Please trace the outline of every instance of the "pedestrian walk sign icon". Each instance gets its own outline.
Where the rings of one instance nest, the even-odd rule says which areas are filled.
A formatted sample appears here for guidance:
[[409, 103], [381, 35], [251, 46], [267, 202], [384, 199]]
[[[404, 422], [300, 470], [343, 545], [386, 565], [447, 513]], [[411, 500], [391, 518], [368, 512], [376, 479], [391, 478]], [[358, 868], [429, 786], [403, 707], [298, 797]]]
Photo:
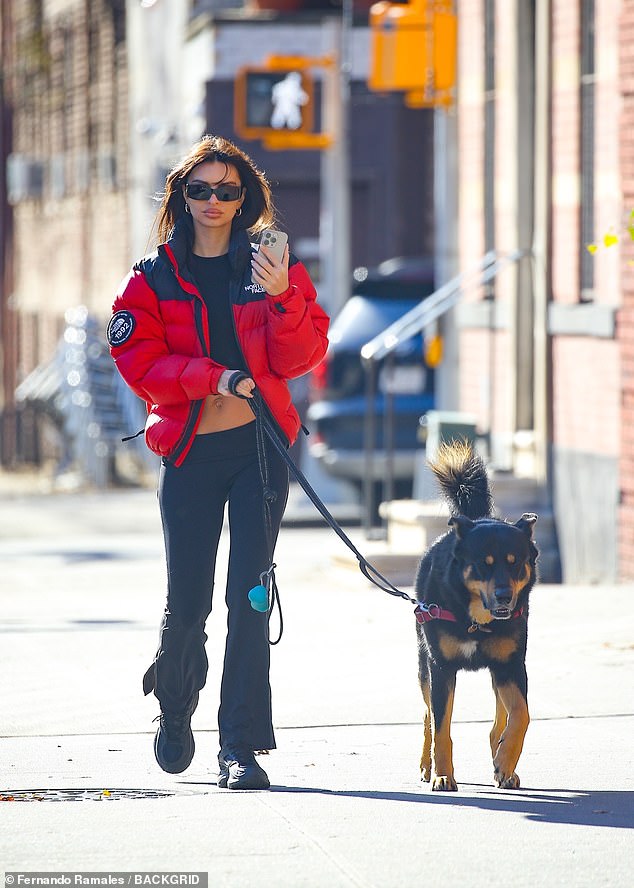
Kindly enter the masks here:
[[296, 71], [290, 71], [286, 76], [272, 87], [271, 98], [273, 109], [270, 122], [271, 126], [275, 129], [287, 128], [293, 130], [300, 130], [302, 126], [302, 109], [308, 102], [310, 98], [307, 92], [303, 89], [301, 73]]
[[311, 133], [313, 129], [313, 81], [305, 71], [297, 70], [273, 70], [266, 68], [245, 68], [237, 73], [235, 85], [235, 126], [237, 134], [246, 139], [256, 139], [263, 138], [272, 133]]

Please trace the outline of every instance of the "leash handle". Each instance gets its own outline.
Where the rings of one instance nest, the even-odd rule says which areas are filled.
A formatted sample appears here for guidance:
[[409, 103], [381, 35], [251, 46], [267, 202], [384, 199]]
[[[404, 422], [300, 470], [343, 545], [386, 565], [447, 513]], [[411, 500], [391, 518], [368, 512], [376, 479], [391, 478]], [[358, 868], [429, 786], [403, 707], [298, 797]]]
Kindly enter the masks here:
[[246, 399], [243, 395], [239, 394], [236, 387], [244, 380], [250, 378], [246, 372], [239, 370], [235, 370], [227, 380], [227, 388], [230, 394], [241, 399]]

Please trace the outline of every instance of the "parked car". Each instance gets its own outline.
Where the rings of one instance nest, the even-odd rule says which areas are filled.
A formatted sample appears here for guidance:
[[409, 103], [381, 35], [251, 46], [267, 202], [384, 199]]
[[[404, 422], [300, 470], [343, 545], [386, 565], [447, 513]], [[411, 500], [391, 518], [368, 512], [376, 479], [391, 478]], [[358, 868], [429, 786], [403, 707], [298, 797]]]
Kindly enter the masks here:
[[[361, 347], [434, 291], [433, 260], [425, 258], [411, 259], [387, 260], [374, 270], [356, 269], [353, 294], [331, 324], [329, 349], [324, 360], [310, 376], [309, 406], [307, 416], [311, 434], [309, 441], [310, 452], [330, 475], [348, 480], [361, 490], [366, 473], [365, 446], [364, 440], [366, 416], [366, 375], [360, 354]], [[386, 467], [383, 420], [386, 404], [386, 391], [389, 385], [393, 396], [393, 456], [392, 460], [395, 496], [411, 496], [416, 453], [422, 447], [417, 437], [420, 417], [435, 406], [434, 371], [425, 364], [422, 335], [418, 335], [400, 345], [394, 354], [391, 380], [384, 362], [378, 363], [374, 401], [375, 430], [374, 479], [378, 482], [384, 478]]]

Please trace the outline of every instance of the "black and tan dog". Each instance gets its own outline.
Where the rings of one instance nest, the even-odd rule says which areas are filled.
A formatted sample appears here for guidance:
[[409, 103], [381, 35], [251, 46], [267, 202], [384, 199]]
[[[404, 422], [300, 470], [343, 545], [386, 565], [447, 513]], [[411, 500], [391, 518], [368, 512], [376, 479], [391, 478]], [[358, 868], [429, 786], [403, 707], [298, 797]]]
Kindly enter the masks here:
[[416, 610], [419, 653], [419, 679], [426, 706], [421, 775], [437, 791], [455, 791], [450, 730], [457, 670], [490, 669], [496, 701], [496, 715], [490, 737], [496, 786], [509, 789], [518, 788], [521, 783], [515, 771], [529, 722], [525, 663], [529, 591], [535, 582], [537, 550], [531, 538], [536, 515], [526, 512], [514, 525], [492, 517], [493, 505], [485, 465], [469, 445], [455, 442], [442, 447], [432, 469], [451, 507], [450, 531], [433, 544], [420, 563], [416, 580]]

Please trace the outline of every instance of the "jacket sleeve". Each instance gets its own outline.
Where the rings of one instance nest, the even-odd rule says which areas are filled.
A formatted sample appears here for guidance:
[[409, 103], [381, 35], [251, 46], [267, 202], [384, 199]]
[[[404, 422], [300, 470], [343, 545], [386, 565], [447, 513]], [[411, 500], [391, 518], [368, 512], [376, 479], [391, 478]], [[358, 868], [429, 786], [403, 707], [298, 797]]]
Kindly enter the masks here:
[[267, 327], [267, 351], [271, 369], [281, 377], [289, 379], [305, 374], [318, 364], [325, 354], [328, 344], [329, 317], [317, 302], [315, 288], [303, 264], [297, 261], [289, 267], [289, 289], [276, 296], [267, 296], [269, 307], [269, 321]]
[[220, 376], [225, 368], [206, 357], [195, 357], [173, 353], [167, 343], [165, 327], [159, 311], [156, 295], [140, 270], [134, 268], [122, 283], [113, 303], [113, 314], [108, 326], [107, 336], [111, 354], [123, 379], [136, 394], [148, 403], [167, 404], [201, 399], [216, 392]]

